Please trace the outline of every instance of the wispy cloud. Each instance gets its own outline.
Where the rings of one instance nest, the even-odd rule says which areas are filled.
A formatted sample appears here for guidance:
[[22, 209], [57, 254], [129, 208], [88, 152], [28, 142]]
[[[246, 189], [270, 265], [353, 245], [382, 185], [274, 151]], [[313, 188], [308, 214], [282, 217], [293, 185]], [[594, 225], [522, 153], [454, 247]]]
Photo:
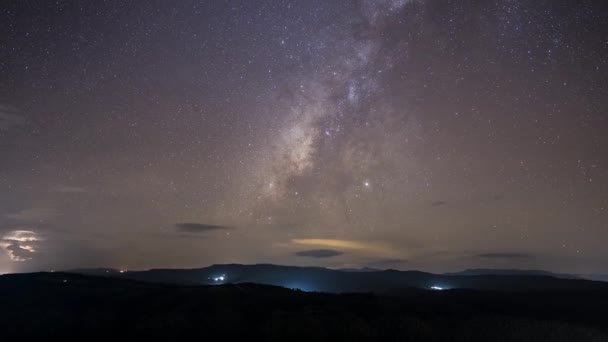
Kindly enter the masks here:
[[353, 250], [371, 254], [388, 256], [391, 255], [398, 255], [397, 251], [386, 245], [381, 243], [365, 242], [350, 240], [328, 239], [292, 239], [291, 242], [296, 245], [323, 247], [330, 249]]
[[58, 210], [51, 208], [28, 208], [15, 213], [5, 214], [5, 216], [11, 219], [29, 222], [37, 222], [46, 221], [58, 217], [62, 215]]
[[477, 254], [476, 257], [485, 258], [510, 259], [515, 259], [530, 258], [533, 256], [530, 254], [525, 253], [505, 252], [498, 252], [496, 253], [485, 253]]
[[72, 193], [74, 194], [79, 193], [83, 193], [87, 191], [87, 189], [83, 187], [75, 186], [64, 185], [60, 185], [56, 187], [55, 186], [54, 190], [61, 193]]
[[207, 224], [197, 223], [178, 223], [174, 225], [180, 232], [197, 233], [202, 233], [212, 231], [227, 230], [231, 228], [227, 226]]
[[27, 124], [26, 118], [21, 114], [20, 114], [18, 110], [14, 108], [0, 104], [0, 131], [7, 130], [14, 127], [23, 125]]

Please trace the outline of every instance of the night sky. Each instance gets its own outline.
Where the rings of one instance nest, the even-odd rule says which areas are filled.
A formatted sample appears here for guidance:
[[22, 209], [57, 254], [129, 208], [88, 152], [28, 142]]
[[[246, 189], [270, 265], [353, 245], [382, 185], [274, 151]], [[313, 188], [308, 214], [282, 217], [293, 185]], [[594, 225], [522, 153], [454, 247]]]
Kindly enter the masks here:
[[577, 273], [608, 272], [608, 5], [605, 1], [525, 0], [465, 1], [436, 0], [288, 1], [15, 1], [2, 2], [0, 13], [0, 273], [102, 266], [129, 269], [196, 267], [229, 262], [327, 266], [333, 268], [374, 267], [442, 272], [473, 268], [524, 268]]

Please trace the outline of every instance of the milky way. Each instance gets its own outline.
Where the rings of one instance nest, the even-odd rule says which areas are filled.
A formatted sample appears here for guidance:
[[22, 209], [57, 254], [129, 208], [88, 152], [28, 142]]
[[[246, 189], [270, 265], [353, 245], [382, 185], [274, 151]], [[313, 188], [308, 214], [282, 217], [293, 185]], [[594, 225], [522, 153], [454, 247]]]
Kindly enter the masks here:
[[194, 267], [227, 262], [411, 269], [449, 271], [475, 267], [538, 268], [563, 272], [607, 272], [608, 210], [608, 85], [605, 80], [608, 66], [608, 8], [600, 1], [545, 1], [501, 0], [481, 2], [425, 0], [297, 1], [187, 1], [154, 5], [148, 2], [58, 3], [11, 1], [0, 12], [4, 35], [0, 40], [0, 272], [106, 266], [133, 269], [157, 267]]

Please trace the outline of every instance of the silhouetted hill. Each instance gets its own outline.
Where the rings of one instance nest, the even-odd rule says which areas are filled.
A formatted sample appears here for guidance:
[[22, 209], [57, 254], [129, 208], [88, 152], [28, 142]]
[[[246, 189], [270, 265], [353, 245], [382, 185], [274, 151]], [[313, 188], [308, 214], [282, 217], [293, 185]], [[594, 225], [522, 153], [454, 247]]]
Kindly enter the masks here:
[[580, 275], [580, 277], [585, 279], [597, 281], [608, 282], [608, 274], [583, 274], [585, 275]]
[[94, 275], [109, 275], [136, 280], [185, 285], [207, 285], [231, 283], [259, 283], [303, 290], [339, 293], [344, 292], [365, 292], [384, 293], [406, 288], [414, 288], [429, 289], [433, 287], [445, 289], [469, 289], [515, 291], [566, 290], [608, 290], [608, 283], [579, 279], [567, 279], [559, 278], [548, 272], [532, 271], [505, 271], [501, 274], [484, 270], [476, 273], [450, 274], [434, 274], [416, 271], [402, 271], [390, 270], [378, 271], [368, 270], [364, 272], [358, 271], [333, 270], [319, 267], [305, 267], [283, 266], [265, 264], [251, 265], [227, 264], [225, 265], [215, 265], [198, 269], [155, 269], [144, 271], [131, 271], [123, 273], [80, 270], [79, 273]]
[[412, 289], [401, 290], [398, 297], [387, 297], [368, 294], [346, 294], [310, 293], [273, 286], [245, 283], [214, 286], [190, 286], [163, 284], [110, 277], [99, 277], [57, 272], [50, 273], [16, 274], [0, 276], [0, 328], [2, 340], [110, 340], [175, 340], [319, 341], [608, 341], [608, 293], [604, 291], [581, 291], [501, 292], [466, 290], [435, 291]]

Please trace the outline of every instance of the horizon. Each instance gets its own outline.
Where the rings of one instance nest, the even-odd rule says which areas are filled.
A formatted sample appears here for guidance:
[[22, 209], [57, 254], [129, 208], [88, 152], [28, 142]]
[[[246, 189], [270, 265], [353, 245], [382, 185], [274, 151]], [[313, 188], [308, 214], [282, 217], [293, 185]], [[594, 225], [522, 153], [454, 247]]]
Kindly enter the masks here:
[[[151, 268], [135, 269], [108, 267], [100, 266], [64, 269], [43, 269], [24, 272], [10, 272], [4, 273], [0, 272], [0, 275], [36, 273], [54, 273], [58, 272], [69, 273], [78, 273], [77, 271], [111, 270], [121, 274], [132, 272], [165, 271], [191, 271], [217, 267], [243, 266], [247, 267], [256, 266], [267, 266], [293, 268], [324, 269], [333, 271], [356, 272], [362, 271], [373, 272], [393, 271], [402, 272], [418, 272], [436, 275], [456, 275], [467, 272], [488, 272], [488, 274], [497, 274], [503, 272], [519, 272], [523, 273], [530, 272], [546, 273], [549, 275], [562, 276], [604, 276], [608, 274], [604, 273], [577, 273], [559, 272], [543, 269], [505, 268], [468, 268], [457, 270], [441, 272], [434, 272], [417, 269], [406, 269], [382, 268], [362, 267], [358, 268], [344, 267], [333, 267], [309, 265], [295, 265], [268, 263], [232, 263], [222, 263], [183, 268], [178, 267], [166, 268]], [[582, 279], [598, 281], [608, 281], [608, 280], [600, 280], [589, 278], [580, 278]]]

